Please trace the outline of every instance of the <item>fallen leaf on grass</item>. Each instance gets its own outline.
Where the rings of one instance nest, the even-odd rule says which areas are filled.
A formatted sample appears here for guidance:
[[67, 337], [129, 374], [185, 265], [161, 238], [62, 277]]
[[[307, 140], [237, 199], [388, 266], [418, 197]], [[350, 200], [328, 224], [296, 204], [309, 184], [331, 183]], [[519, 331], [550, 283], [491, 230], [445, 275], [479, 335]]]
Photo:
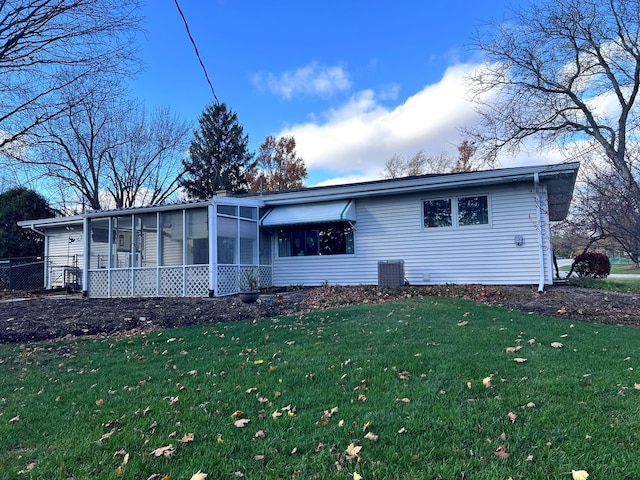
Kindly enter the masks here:
[[258, 430], [253, 437], [258, 438], [264, 439], [266, 436], [265, 432], [263, 430]]
[[495, 451], [494, 454], [497, 456], [502, 459], [506, 459], [508, 458], [510, 454], [509, 453], [508, 454], [504, 445], [500, 445]]
[[395, 401], [401, 403], [410, 403], [410, 399], [406, 397], [402, 397], [404, 398], [396, 398]]
[[410, 377], [410, 373], [407, 371], [402, 371], [398, 373], [398, 378], [402, 380], [406, 380]]
[[640, 383], [634, 383], [634, 389], [636, 390], [640, 390]]
[[363, 437], [374, 442], [377, 442], [379, 437], [379, 436], [371, 432], [369, 432]]
[[244, 428], [250, 421], [250, 419], [239, 419], [234, 422], [234, 426], [238, 428]]
[[560, 342], [553, 342], [549, 345], [554, 348], [562, 348], [563, 346], [564, 345]]
[[207, 475], [206, 473], [202, 473], [200, 470], [194, 474], [191, 478], [191, 480], [202, 480], [206, 479]]
[[514, 412], [509, 412], [508, 415], [509, 418], [512, 423], [516, 423], [515, 422], [517, 418], [517, 414], [513, 413]]
[[520, 345], [513, 347], [508, 347], [505, 349], [507, 353], [514, 353], [520, 350], [523, 347]]
[[491, 380], [492, 379], [491, 376], [487, 376], [489, 377], [485, 377], [482, 382], [485, 387], [487, 388], [491, 388], [492, 387]]
[[585, 480], [589, 477], [589, 473], [585, 470], [579, 470], [577, 471], [573, 470], [571, 471], [573, 480]]
[[243, 417], [244, 413], [240, 410], [235, 410], [231, 415], [232, 419], [233, 417], [234, 419]]
[[346, 450], [347, 455], [352, 457], [356, 457], [359, 453], [362, 448], [362, 446], [357, 446], [352, 443], [350, 443]]
[[468, 321], [464, 320], [466, 321], [462, 321], [457, 324], [459, 326], [463, 327], [468, 325]]
[[403, 428], [399, 429], [397, 433], [399, 434], [403, 434], [407, 432], [406, 428], [405, 427], [401, 427]]
[[273, 419], [277, 419], [277, 418], [282, 416], [282, 413], [277, 410], [271, 414], [271, 415]]
[[516, 357], [518, 358], [514, 358], [514, 361], [518, 363], [523, 363], [527, 361], [527, 359], [525, 358]]
[[20, 415], [17, 415], [12, 418], [8, 420], [8, 423], [15, 423], [19, 421], [20, 421]]
[[354, 472], [353, 475], [353, 480], [362, 480], [362, 476], [356, 472]]
[[180, 441], [182, 443], [186, 443], [190, 442], [194, 440], [194, 434], [192, 433], [188, 433], [184, 435]]
[[171, 444], [168, 445], [163, 447], [160, 447], [152, 451], [151, 454], [156, 457], [162, 457], [160, 456], [169, 457], [175, 453], [175, 447]]

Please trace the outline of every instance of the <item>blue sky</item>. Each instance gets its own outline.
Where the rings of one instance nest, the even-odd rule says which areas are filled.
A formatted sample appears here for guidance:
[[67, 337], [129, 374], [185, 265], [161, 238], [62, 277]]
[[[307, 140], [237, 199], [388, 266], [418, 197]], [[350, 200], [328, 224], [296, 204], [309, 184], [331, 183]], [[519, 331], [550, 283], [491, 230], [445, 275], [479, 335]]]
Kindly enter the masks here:
[[[468, 98], [465, 78], [483, 59], [468, 47], [473, 31], [491, 21], [510, 17], [510, 6], [521, 4], [526, 0], [498, 0], [445, 2], [438, 0], [384, 2], [380, 1], [337, 1], [179, 0], [218, 97], [237, 113], [254, 152], [267, 135], [294, 135], [298, 153], [305, 159], [309, 172], [308, 185], [379, 179], [385, 160], [396, 154], [409, 157], [422, 149], [427, 155], [447, 154], [454, 158], [461, 138], [457, 128], [473, 123], [474, 116]], [[213, 97], [173, 0], [148, 0], [143, 12], [147, 34], [140, 42], [141, 56], [147, 68], [132, 84], [133, 95], [144, 100], [149, 107], [168, 105], [185, 119], [194, 122]], [[503, 166], [538, 162], [537, 158], [504, 159]]]

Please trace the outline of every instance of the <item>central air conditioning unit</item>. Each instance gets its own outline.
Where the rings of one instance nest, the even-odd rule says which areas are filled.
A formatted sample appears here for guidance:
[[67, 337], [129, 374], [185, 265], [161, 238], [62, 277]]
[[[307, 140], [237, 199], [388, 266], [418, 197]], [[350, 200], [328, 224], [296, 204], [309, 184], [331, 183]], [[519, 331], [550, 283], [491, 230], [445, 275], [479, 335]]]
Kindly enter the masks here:
[[404, 286], [404, 260], [386, 260], [378, 262], [378, 288], [396, 288]]

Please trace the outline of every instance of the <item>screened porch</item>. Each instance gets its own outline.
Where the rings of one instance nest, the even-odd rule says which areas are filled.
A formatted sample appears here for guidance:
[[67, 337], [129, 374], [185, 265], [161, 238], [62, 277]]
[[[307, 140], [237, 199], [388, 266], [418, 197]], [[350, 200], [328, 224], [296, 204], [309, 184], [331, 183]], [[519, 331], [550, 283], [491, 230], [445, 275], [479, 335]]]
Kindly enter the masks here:
[[260, 287], [271, 286], [270, 255], [262, 255], [258, 221], [261, 202], [253, 199], [239, 199], [231, 197], [214, 197], [211, 201], [159, 207], [152, 207], [88, 214], [85, 219], [85, 250], [86, 294], [91, 297], [135, 297], [176, 296], [203, 297], [235, 294], [241, 290], [248, 271], [254, 272], [259, 279]]

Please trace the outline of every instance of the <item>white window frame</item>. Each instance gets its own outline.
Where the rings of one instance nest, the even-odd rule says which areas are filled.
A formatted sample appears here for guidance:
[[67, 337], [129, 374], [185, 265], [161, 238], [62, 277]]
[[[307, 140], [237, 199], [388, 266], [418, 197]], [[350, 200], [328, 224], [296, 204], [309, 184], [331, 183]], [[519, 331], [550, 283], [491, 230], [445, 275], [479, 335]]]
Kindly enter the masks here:
[[[487, 193], [464, 193], [466, 194], [451, 195], [447, 196], [423, 198], [420, 203], [421, 213], [421, 221], [422, 229], [426, 231], [455, 229], [462, 228], [486, 228], [492, 226], [492, 206], [491, 195]], [[462, 198], [467, 198], [470, 197], [487, 197], [487, 223], [475, 224], [468, 225], [464, 224], [459, 224], [458, 200]], [[427, 226], [425, 223], [425, 217], [424, 213], [425, 203], [428, 202], [436, 201], [439, 200], [445, 200], [450, 201], [451, 209], [450, 213], [451, 217], [451, 226]]]

